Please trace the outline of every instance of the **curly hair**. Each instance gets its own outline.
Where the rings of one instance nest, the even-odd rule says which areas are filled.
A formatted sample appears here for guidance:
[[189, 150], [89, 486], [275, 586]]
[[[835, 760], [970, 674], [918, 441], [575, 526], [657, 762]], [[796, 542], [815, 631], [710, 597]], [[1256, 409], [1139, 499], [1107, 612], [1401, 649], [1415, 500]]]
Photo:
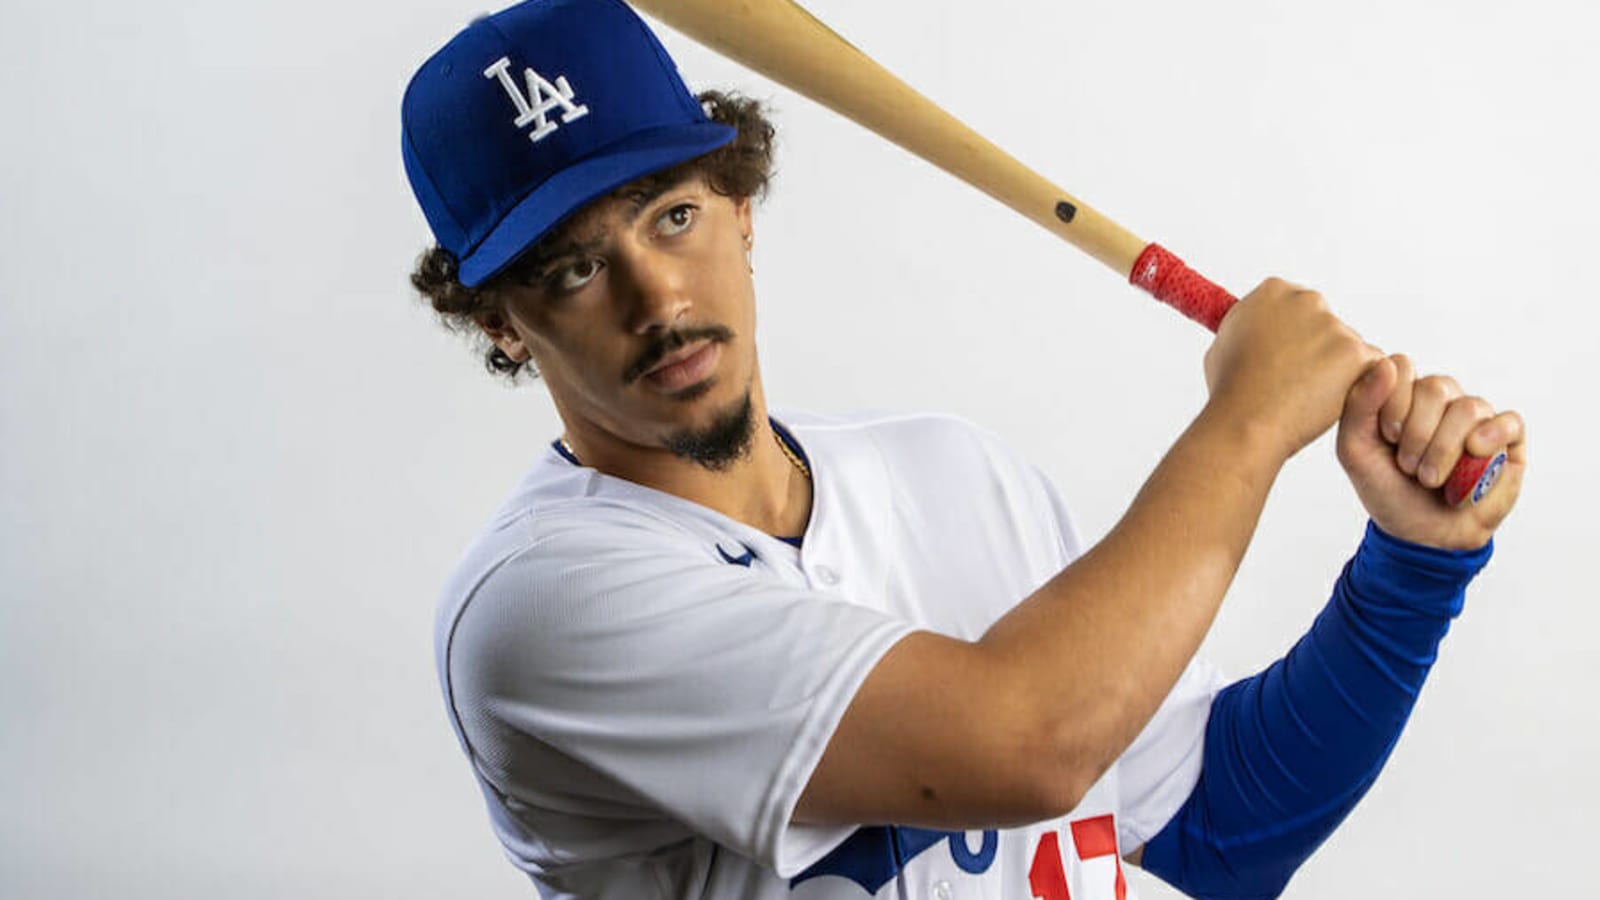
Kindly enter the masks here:
[[[499, 310], [503, 292], [508, 288], [529, 282], [535, 273], [523, 270], [534, 267], [547, 249], [563, 241], [579, 217], [573, 216], [544, 236], [509, 265], [475, 288], [466, 286], [459, 279], [459, 262], [453, 253], [436, 245], [420, 254], [410, 278], [412, 285], [428, 300], [444, 326], [451, 331], [474, 336], [488, 371], [514, 382], [525, 371], [535, 378], [539, 375], [530, 363], [515, 361], [491, 341], [476, 324], [480, 316]], [[602, 199], [624, 197], [632, 193], [701, 176], [715, 193], [736, 199], [763, 197], [771, 180], [775, 131], [760, 102], [734, 93], [711, 90], [697, 95], [710, 120], [737, 128], [735, 140], [713, 151], [620, 187]]]

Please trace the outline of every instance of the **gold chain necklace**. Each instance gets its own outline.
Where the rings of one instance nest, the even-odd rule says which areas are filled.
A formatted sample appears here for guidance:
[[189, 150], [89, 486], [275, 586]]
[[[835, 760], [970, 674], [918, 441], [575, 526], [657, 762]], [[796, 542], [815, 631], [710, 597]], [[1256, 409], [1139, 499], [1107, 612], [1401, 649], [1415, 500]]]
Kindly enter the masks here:
[[773, 433], [775, 440], [783, 453], [795, 467], [807, 480], [811, 480], [811, 473], [807, 465], [781, 436], [774, 429]]
[[[809, 467], [781, 437], [774, 429], [773, 435], [776, 442], [785, 456], [802, 475], [809, 480], [812, 476]], [[567, 439], [563, 436], [558, 438], [558, 442], [568, 455], [576, 462], [579, 458]]]

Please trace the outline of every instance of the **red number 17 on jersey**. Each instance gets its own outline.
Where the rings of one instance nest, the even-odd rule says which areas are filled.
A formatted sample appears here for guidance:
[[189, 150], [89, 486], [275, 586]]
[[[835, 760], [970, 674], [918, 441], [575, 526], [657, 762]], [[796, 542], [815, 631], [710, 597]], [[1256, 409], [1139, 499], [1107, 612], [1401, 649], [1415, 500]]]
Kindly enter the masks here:
[[[1029, 869], [1029, 882], [1033, 897], [1043, 900], [1071, 900], [1058, 832], [1052, 830], [1041, 837]], [[1078, 860], [1088, 860], [1110, 855], [1116, 867], [1115, 900], [1126, 900], [1126, 883], [1117, 853], [1114, 816], [1104, 815], [1070, 823], [1075, 853]]]

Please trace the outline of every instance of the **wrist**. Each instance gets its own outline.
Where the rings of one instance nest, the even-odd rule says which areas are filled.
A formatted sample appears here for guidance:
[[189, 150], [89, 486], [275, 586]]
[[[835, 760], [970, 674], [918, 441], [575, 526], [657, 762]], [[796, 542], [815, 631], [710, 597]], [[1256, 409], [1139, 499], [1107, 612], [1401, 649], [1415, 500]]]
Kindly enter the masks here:
[[1428, 497], [1420, 510], [1410, 490], [1399, 497], [1377, 495], [1385, 488], [1368, 485], [1356, 489], [1367, 509], [1371, 525], [1387, 540], [1397, 545], [1443, 553], [1472, 554], [1489, 547], [1494, 533], [1494, 527], [1485, 525], [1475, 516], [1461, 514], [1461, 510], [1449, 510], [1438, 490]]
[[1290, 441], [1259, 412], [1250, 410], [1237, 403], [1213, 395], [1196, 419], [1195, 428], [1226, 442], [1234, 455], [1245, 465], [1270, 470], [1274, 475], [1295, 452]]
[[1374, 551], [1384, 554], [1398, 563], [1443, 574], [1466, 573], [1469, 578], [1482, 568], [1493, 554], [1493, 538], [1475, 548], [1442, 548], [1405, 539], [1386, 530], [1374, 520], [1369, 519], [1363, 542], [1363, 549], [1370, 543]]
[[1362, 597], [1418, 610], [1454, 616], [1460, 612], [1466, 586], [1487, 563], [1493, 552], [1493, 541], [1471, 550], [1445, 549], [1411, 542], [1386, 532], [1370, 519], [1362, 542], [1346, 573], [1351, 587]]

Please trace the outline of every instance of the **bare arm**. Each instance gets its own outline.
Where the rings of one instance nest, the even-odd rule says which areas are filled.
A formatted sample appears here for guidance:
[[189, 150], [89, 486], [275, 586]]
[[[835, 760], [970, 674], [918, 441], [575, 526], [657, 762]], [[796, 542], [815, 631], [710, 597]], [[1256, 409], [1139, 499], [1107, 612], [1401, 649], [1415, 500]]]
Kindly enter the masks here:
[[1245, 551], [1272, 483], [1284, 460], [1335, 422], [1348, 387], [1378, 353], [1328, 313], [1319, 296], [1270, 281], [1234, 308], [1206, 359], [1212, 399], [1158, 466], [1120, 522], [1099, 544], [1011, 610], [975, 643], [919, 632], [905, 637], [879, 662], [854, 698], [801, 799], [794, 818], [811, 822], [886, 822], [966, 829], [1032, 821], [1067, 813], [1147, 723], [1196, 650]]

